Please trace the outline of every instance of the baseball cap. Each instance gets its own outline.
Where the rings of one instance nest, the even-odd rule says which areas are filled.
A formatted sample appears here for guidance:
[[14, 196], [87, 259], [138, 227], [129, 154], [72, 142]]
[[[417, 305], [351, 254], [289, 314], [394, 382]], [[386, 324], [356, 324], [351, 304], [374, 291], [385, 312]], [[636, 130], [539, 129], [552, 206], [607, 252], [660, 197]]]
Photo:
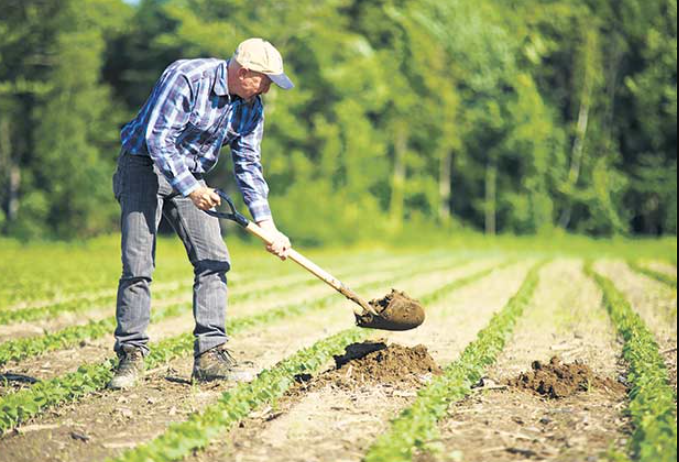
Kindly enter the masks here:
[[271, 43], [259, 38], [254, 38], [245, 41], [239, 45], [234, 55], [234, 59], [242, 66], [247, 69], [267, 75], [276, 85], [285, 90], [289, 90], [295, 87], [294, 84], [284, 71], [283, 59], [280, 53]]

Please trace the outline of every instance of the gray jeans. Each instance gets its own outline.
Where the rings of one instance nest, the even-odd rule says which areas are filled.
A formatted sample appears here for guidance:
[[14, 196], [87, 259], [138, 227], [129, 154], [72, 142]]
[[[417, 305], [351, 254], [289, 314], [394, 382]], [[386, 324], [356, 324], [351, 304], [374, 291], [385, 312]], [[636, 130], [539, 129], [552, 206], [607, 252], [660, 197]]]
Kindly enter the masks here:
[[191, 200], [178, 194], [160, 172], [149, 157], [132, 155], [123, 151], [120, 156], [116, 173], [113, 179], [114, 195], [121, 205], [122, 255], [123, 270], [117, 297], [117, 322], [115, 351], [121, 353], [123, 344], [141, 348], [144, 354], [148, 353], [149, 338], [146, 331], [150, 321], [151, 309], [151, 286], [155, 264], [157, 233], [162, 215], [170, 222], [183, 243], [193, 267], [195, 277], [193, 307], [196, 324], [194, 354], [198, 355], [228, 342], [226, 331], [227, 286], [226, 274], [230, 269], [230, 257], [225, 243], [221, 235], [219, 220], [209, 216], [195, 207]]

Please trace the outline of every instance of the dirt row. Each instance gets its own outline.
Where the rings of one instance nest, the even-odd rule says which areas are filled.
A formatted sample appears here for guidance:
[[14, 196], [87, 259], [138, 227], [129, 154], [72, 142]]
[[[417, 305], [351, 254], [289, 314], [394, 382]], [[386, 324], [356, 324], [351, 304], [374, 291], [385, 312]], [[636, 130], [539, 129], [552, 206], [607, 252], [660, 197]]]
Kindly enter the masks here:
[[676, 278], [677, 276], [677, 267], [668, 263], [653, 261], [646, 264], [650, 269], [657, 272], [666, 274], [672, 276]]
[[[441, 441], [433, 443], [434, 455], [423, 455], [417, 460], [463, 460], [467, 462], [499, 462], [537, 460], [544, 461], [576, 462], [600, 460], [598, 456], [612, 447], [623, 447], [627, 437], [627, 421], [623, 414], [627, 404], [625, 387], [617, 382], [624, 374], [624, 367], [620, 364], [621, 349], [615, 330], [601, 304], [601, 294], [597, 286], [583, 274], [581, 261], [558, 261], [541, 272], [541, 281], [533, 302], [518, 325], [513, 339], [473, 395], [450, 409], [448, 418], [441, 425]], [[614, 385], [587, 391], [566, 387], [562, 399], [554, 399], [514, 386], [516, 379], [537, 361], [547, 365], [555, 356], [570, 364], [580, 362], [593, 371], [594, 376]], [[565, 379], [555, 376], [557, 385]]]
[[[29, 387], [38, 380], [46, 380], [77, 370], [79, 366], [85, 363], [100, 362], [111, 355], [113, 340], [112, 335], [99, 339], [85, 342], [77, 347], [60, 350], [16, 363], [9, 363], [0, 367], [0, 375], [7, 379], [6, 384], [0, 384], [0, 396], [21, 388]], [[332, 295], [332, 291], [324, 285], [320, 283], [304, 288], [303, 296], [296, 290], [283, 289], [277, 282], [272, 282], [278, 289], [266, 292], [262, 297], [241, 303], [237, 303], [229, 308], [229, 316], [233, 319], [255, 315], [262, 312], [295, 303], [311, 303], [317, 299]], [[180, 301], [186, 304], [185, 314], [151, 325], [149, 331], [152, 341], [158, 341], [190, 331], [193, 321], [193, 317], [190, 299]], [[354, 281], [359, 285], [382, 281], [395, 274], [393, 267], [402, 263], [401, 261], [387, 262], [387, 269], [367, 273]], [[167, 302], [158, 302], [156, 308], [163, 306]], [[448, 262], [438, 261], [439, 266], [445, 266]]]
[[[624, 365], [620, 360], [622, 346], [602, 304], [602, 295], [595, 283], [584, 275], [580, 261], [560, 260], [544, 268], [535, 297], [505, 351], [470, 398], [452, 407], [441, 427], [441, 439], [429, 443], [434, 452], [418, 455], [418, 462], [470, 462], [549, 461], [568, 462], [597, 461], [608, 448], [624, 448], [631, 429], [624, 412], [627, 406]], [[374, 439], [388, 428], [389, 421], [414, 400], [418, 389], [431, 380], [431, 374], [416, 375], [403, 384], [376, 384], [357, 378], [350, 364], [340, 381], [337, 371], [302, 383], [273, 409], [261, 409], [210, 448], [187, 459], [193, 462], [217, 460], [291, 462], [360, 462]], [[51, 411], [18, 433], [0, 440], [0, 461], [99, 461], [160, 435], [170, 423], [179, 421], [215, 402], [229, 385], [193, 386], [187, 381], [192, 364], [191, 358], [173, 361], [166, 369], [154, 371], [142, 386], [126, 394], [104, 392], [91, 396], [76, 404]], [[435, 362], [444, 367], [456, 359], [464, 348], [517, 291], [532, 263], [524, 262], [494, 273], [429, 307], [427, 324], [413, 332], [373, 336], [373, 340], [410, 347], [425, 345]], [[325, 311], [299, 319], [289, 320], [236, 337], [231, 344], [240, 360], [251, 361], [253, 372], [273, 365], [294, 352], [351, 325], [351, 315], [341, 300]], [[630, 271], [624, 263], [603, 262], [596, 269], [612, 278], [659, 337], [665, 337], [676, 346], [676, 294], [651, 280]], [[586, 371], [588, 379], [557, 400], [518, 386], [518, 379], [538, 363], [547, 364], [554, 357], [573, 365], [569, 370]], [[417, 297], [451, 281], [489, 266], [488, 260], [445, 272], [423, 274], [398, 286]], [[179, 330], [183, 327], [177, 318], [167, 324]]]
[[[376, 437], [387, 429], [389, 421], [414, 400], [418, 387], [409, 382], [402, 386], [374, 384], [359, 385], [349, 388], [330, 385], [303, 393], [296, 393], [281, 402], [277, 408], [260, 412], [206, 451], [187, 460], [192, 461], [231, 460], [243, 462], [252, 462], [265, 460], [273, 462], [360, 461], [368, 447]], [[429, 307], [427, 324], [415, 331], [385, 335], [377, 333], [374, 338], [408, 347], [426, 345], [437, 364], [445, 365], [455, 360], [466, 346], [489, 321], [493, 314], [501, 309], [519, 288], [530, 266], [530, 261], [501, 271], [453, 294], [435, 305]]]
[[[42, 335], [46, 332], [54, 332], [70, 326], [83, 325], [93, 321], [99, 321], [109, 317], [114, 313], [115, 303], [109, 303], [102, 306], [100, 301], [95, 301], [92, 308], [82, 313], [64, 313], [54, 319], [39, 320], [31, 322], [24, 322], [8, 325], [0, 326], [0, 341], [5, 341]], [[236, 294], [257, 293], [284, 292], [286, 287], [314, 280], [312, 275], [299, 270], [292, 274], [287, 274], [292, 265], [280, 265], [281, 274], [274, 277], [256, 275], [246, 272], [239, 277], [241, 281], [231, 286], [231, 292]], [[173, 282], [156, 284], [152, 288], [155, 299], [153, 306], [157, 309], [180, 303], [190, 303], [192, 299], [192, 282], [181, 284]], [[418, 259], [412, 256], [395, 257], [361, 265], [368, 271], [376, 271], [411, 264]], [[340, 272], [359, 268], [355, 262], [348, 266], [338, 266]], [[176, 291], [185, 286], [184, 294], [167, 297], [168, 292]], [[186, 276], [189, 280], [191, 273], [187, 270]]]
[[[49, 461], [91, 461], [114, 455], [160, 434], [170, 422], [182, 421], [190, 414], [216, 401], [229, 386], [224, 384], [211, 386], [192, 386], [188, 381], [192, 365], [192, 358], [185, 358], [171, 363], [167, 369], [154, 371], [143, 385], [127, 393], [111, 393], [107, 391], [93, 395], [76, 404], [53, 410], [26, 427], [18, 434], [10, 435], [0, 441], [0, 461], [44, 460]], [[246, 333], [233, 339], [231, 345], [239, 359], [253, 362], [253, 371], [259, 371], [276, 363], [292, 353], [353, 324], [353, 317], [345, 302], [338, 298], [338, 302], [322, 312], [299, 319], [284, 322]], [[479, 263], [465, 268], [414, 277], [402, 287], [416, 294], [422, 294], [441, 286], [453, 279], [478, 270]], [[389, 288], [385, 285], [378, 294]]]

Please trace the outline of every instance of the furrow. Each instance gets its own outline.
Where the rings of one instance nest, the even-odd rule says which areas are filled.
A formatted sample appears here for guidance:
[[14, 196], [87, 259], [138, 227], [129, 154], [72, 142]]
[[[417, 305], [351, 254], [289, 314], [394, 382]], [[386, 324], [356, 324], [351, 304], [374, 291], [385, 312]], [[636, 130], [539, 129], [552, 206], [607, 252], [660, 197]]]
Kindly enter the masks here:
[[462, 399], [471, 393], [471, 387], [481, 379], [487, 367], [494, 363], [511, 335], [517, 322], [532, 299], [539, 281], [539, 272], [544, 263], [532, 268], [518, 293], [512, 298], [501, 312], [495, 315], [488, 326], [478, 334], [478, 339], [466, 348], [459, 359], [446, 368], [444, 375], [434, 379], [432, 383], [420, 392], [414, 404], [403, 412], [393, 423], [389, 431], [378, 439], [365, 456], [365, 462], [388, 462], [411, 461], [415, 451], [420, 448], [436, 434], [438, 422], [444, 417], [450, 405]]
[[[125, 454], [116, 460], [129, 462], [136, 461], [158, 461], [181, 460], [189, 454], [204, 447], [254, 410], [266, 404], [271, 405], [293, 385], [295, 377], [300, 374], [315, 374], [325, 365], [332, 356], [341, 353], [348, 345], [376, 334], [370, 331], [351, 329], [340, 334], [336, 337], [317, 343], [311, 350], [322, 347], [328, 341], [333, 342], [335, 348], [327, 354], [300, 361], [296, 355], [260, 375], [254, 382], [240, 386], [234, 391], [225, 393], [218, 403], [209, 407], [205, 411], [193, 415], [186, 421], [173, 426], [161, 436], [148, 444], [144, 444]], [[422, 300], [426, 303], [442, 291], [448, 291], [449, 284], [439, 280], [440, 287], [423, 296]], [[420, 296], [425, 289], [420, 283], [420, 289], [413, 295]], [[334, 342], [336, 338], [344, 339], [338, 344]]]
[[[34, 385], [31, 389], [10, 395], [0, 401], [0, 430], [5, 431], [38, 414], [48, 407], [76, 400], [96, 390], [103, 388], [110, 378], [112, 361], [107, 362], [82, 366], [78, 372]], [[295, 316], [299, 316], [325, 309], [337, 300], [337, 296], [330, 296], [308, 305], [292, 305], [253, 316], [234, 320], [230, 323], [229, 330], [232, 335], [254, 327], [265, 326]], [[193, 337], [190, 333], [162, 341], [153, 347], [152, 352], [147, 359], [148, 368], [153, 369], [172, 360], [187, 355], [192, 349]], [[420, 271], [415, 270], [405, 274], [404, 278], [412, 277]], [[381, 286], [383, 283], [374, 283], [360, 289], [369, 290], [371, 286]]]

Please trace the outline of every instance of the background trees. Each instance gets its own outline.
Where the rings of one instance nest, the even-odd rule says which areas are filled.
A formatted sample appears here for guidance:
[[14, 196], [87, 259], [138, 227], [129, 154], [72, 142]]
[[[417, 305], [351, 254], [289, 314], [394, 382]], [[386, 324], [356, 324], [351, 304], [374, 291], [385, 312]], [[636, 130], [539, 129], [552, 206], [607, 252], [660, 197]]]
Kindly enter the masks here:
[[[265, 36], [280, 48], [299, 87], [293, 93], [273, 92], [267, 99], [268, 123], [264, 157], [275, 212], [282, 227], [301, 242], [350, 241], [427, 224], [444, 230], [464, 226], [489, 232], [549, 233], [558, 228], [595, 235], [676, 233], [677, 9], [675, 0], [477, 0], [328, 0], [322, 1], [144, 0], [136, 8], [117, 0], [0, 0], [0, 228], [5, 235], [81, 237], [115, 230], [116, 206], [109, 191], [119, 127], [135, 115], [164, 67], [177, 58], [205, 56], [228, 57], [240, 41], [251, 36]], [[220, 165], [210, 183], [234, 188], [227, 169]]]

